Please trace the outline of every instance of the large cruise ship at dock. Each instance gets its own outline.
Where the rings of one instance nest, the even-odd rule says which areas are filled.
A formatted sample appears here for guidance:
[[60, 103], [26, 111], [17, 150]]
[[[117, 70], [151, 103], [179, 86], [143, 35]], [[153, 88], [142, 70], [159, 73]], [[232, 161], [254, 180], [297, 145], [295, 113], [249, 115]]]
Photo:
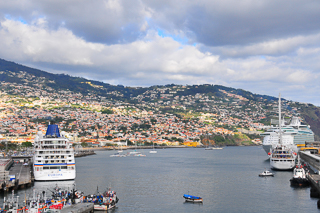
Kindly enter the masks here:
[[[294, 149], [294, 151], [298, 152], [300, 147], [305, 145], [305, 142], [314, 142], [314, 134], [313, 132], [308, 125], [301, 124], [300, 118], [296, 117], [292, 117], [290, 123], [288, 124], [284, 124], [286, 123], [282, 120], [281, 126], [282, 134], [282, 141], [283, 145], [293, 145]], [[279, 126], [273, 126], [265, 132], [259, 135], [264, 136], [263, 140], [263, 144], [262, 145], [266, 153], [268, 153], [269, 152], [271, 147], [274, 146], [279, 143]]]
[[65, 133], [63, 131], [60, 136], [59, 129], [57, 125], [49, 125], [45, 135], [42, 135], [42, 133], [40, 130], [35, 138], [34, 145], [33, 169], [34, 173], [34, 177], [36, 181], [69, 180], [75, 179], [76, 175], [76, 171], [74, 153], [72, 146], [68, 139], [65, 137]]

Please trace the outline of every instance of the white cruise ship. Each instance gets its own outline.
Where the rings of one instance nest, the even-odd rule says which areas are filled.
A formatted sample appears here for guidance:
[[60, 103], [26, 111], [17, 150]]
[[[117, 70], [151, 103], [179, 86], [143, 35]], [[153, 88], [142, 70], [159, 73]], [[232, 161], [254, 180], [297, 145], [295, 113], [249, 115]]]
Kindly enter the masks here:
[[272, 169], [281, 170], [292, 170], [295, 166], [295, 161], [297, 157], [297, 153], [289, 146], [282, 145], [280, 144], [282, 143], [278, 144], [271, 149], [269, 153], [270, 161], [270, 165]]
[[43, 137], [41, 130], [37, 135], [34, 142], [34, 150], [33, 165], [34, 177], [36, 181], [42, 181], [71, 180], [75, 179], [76, 175], [76, 171], [74, 153], [72, 146], [68, 139], [65, 137], [65, 133], [63, 131], [60, 136], [59, 130], [57, 125], [49, 125], [46, 133]]
[[[272, 143], [271, 149], [269, 149], [268, 155], [270, 158], [270, 165], [272, 169], [283, 170], [290, 170], [294, 168], [297, 155], [297, 153], [294, 149], [294, 147], [298, 147], [296, 145], [288, 143], [289, 144], [284, 144], [283, 141], [283, 130], [281, 126], [282, 122], [281, 121], [281, 102], [280, 93], [279, 96], [279, 129], [277, 133], [275, 134], [278, 134], [278, 142], [273, 145]], [[291, 136], [293, 138], [293, 135], [288, 134], [288, 138]], [[292, 139], [291, 139], [292, 142], [294, 140]]]
[[[304, 146], [306, 141], [307, 142], [314, 142], [314, 134], [310, 127], [306, 125], [303, 125], [298, 117], [293, 117], [288, 125], [284, 125], [284, 124], [283, 120], [281, 124], [282, 136], [282, 141], [283, 145], [293, 145], [293, 147], [294, 151], [298, 152], [300, 146]], [[267, 131], [259, 135], [264, 136], [263, 140], [263, 144], [262, 145], [266, 153], [268, 153], [269, 152], [271, 147], [276, 145], [279, 141], [279, 126], [274, 126], [276, 127], [272, 127]]]

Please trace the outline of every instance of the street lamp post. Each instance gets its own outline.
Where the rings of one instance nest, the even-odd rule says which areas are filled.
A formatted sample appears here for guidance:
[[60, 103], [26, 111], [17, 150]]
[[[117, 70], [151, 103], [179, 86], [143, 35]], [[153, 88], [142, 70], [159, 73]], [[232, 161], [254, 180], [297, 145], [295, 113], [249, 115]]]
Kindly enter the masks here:
[[7, 145], [8, 141], [7, 140], [5, 141], [6, 145], [6, 150], [5, 155], [7, 159]]

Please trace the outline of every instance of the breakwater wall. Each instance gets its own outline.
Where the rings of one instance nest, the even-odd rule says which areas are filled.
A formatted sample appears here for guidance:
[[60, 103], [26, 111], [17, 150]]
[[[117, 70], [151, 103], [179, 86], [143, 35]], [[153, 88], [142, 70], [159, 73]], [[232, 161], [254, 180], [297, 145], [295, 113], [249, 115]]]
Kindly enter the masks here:
[[93, 155], [97, 154], [93, 151], [95, 150], [81, 150], [83, 151], [79, 151], [75, 153], [75, 157], [84, 157], [89, 155]]

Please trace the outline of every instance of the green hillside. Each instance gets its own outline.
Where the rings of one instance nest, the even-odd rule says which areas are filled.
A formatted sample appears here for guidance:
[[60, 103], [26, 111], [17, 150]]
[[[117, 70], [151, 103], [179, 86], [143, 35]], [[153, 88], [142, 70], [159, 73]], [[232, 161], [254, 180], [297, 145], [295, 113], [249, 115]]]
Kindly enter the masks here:
[[[252, 118], [252, 122], [269, 125], [272, 117], [277, 116], [277, 110], [274, 106], [278, 99], [275, 97], [251, 93], [242, 89], [237, 89], [220, 85], [213, 85], [209, 84], [199, 85], [189, 85], [185, 86], [172, 84], [166, 85], [157, 85], [149, 87], [127, 87], [120, 85], [113, 85], [80, 77], [75, 77], [63, 74], [55, 74], [21, 65], [16, 63], [0, 59], [0, 81], [10, 83], [25, 85], [36, 86], [43, 89], [52, 88], [51, 92], [62, 90], [89, 95], [95, 97], [103, 97], [107, 100], [117, 103], [123, 102], [133, 104], [143, 109], [151, 109], [159, 111], [163, 113], [170, 113], [188, 120], [189, 115], [196, 116], [202, 112], [225, 114], [239, 119], [248, 114], [263, 114]], [[300, 114], [304, 120], [305, 123], [309, 124], [316, 135], [316, 140], [320, 140], [320, 108], [313, 105], [287, 101], [284, 99], [285, 110], [293, 114]], [[7, 86], [6, 91], [12, 95], [20, 95], [20, 93]], [[236, 139], [229, 139], [230, 143], [235, 143]], [[294, 108], [299, 110], [292, 110]]]

